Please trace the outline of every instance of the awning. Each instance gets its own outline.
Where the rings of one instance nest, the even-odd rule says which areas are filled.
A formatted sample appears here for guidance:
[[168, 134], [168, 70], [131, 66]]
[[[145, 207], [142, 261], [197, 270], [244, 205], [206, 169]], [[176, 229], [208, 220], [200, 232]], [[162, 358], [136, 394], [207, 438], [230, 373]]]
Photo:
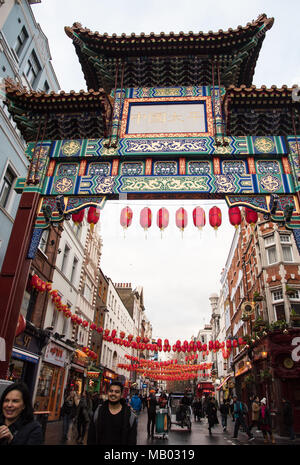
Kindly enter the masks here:
[[216, 390], [220, 390], [222, 387], [227, 381], [231, 376], [232, 375], [228, 375], [216, 389]]

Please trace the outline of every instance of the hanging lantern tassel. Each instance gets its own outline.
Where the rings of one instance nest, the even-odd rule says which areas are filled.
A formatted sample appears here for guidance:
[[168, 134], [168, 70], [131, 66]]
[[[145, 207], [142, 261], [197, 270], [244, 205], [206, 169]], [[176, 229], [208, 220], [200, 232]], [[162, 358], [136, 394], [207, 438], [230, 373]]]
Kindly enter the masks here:
[[91, 206], [88, 211], [87, 220], [87, 221], [90, 225], [90, 229], [93, 234], [94, 226], [98, 223], [100, 216], [100, 208]]
[[150, 229], [152, 222], [152, 213], [150, 208], [146, 207], [142, 209], [140, 213], [140, 225], [144, 228], [145, 234], [145, 239], [147, 239], [147, 231], [149, 227]]
[[162, 233], [164, 229], [168, 226], [169, 222], [169, 213], [167, 209], [165, 208], [161, 208], [158, 210], [157, 217], [157, 225], [159, 228], [161, 232], [161, 240], [162, 238]]
[[181, 230], [182, 238], [183, 240], [183, 233], [184, 229], [187, 225], [188, 221], [187, 213], [185, 209], [183, 208], [179, 208], [176, 212], [176, 218], [175, 216], [176, 222], [176, 226]]
[[132, 222], [133, 213], [130, 207], [126, 206], [128, 207], [124, 207], [121, 211], [120, 219], [120, 223], [124, 230], [124, 240], [125, 238], [125, 232]]
[[209, 212], [209, 221], [211, 226], [215, 229], [215, 234], [217, 238], [217, 232], [218, 228], [221, 224], [222, 220], [222, 216], [220, 208], [219, 208], [215, 206], [211, 208]]
[[200, 232], [200, 239], [201, 237], [202, 228], [205, 226], [206, 222], [205, 212], [204, 209], [198, 206], [194, 208], [193, 213], [193, 220], [194, 226], [198, 228]]
[[72, 215], [72, 219], [76, 226], [77, 226], [82, 223], [85, 214], [85, 210], [83, 209], [76, 213], [73, 213]]

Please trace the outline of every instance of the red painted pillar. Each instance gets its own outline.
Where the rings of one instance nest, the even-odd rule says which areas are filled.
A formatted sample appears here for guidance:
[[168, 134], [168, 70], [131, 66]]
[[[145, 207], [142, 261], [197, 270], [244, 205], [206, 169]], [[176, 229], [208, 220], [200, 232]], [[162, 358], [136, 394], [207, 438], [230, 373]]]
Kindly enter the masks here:
[[20, 309], [26, 286], [31, 263], [31, 259], [27, 259], [27, 254], [35, 221], [40, 194], [36, 192], [24, 192], [21, 197], [17, 213], [12, 230], [2, 268], [0, 276], [0, 337], [4, 339], [6, 347], [6, 357], [5, 361], [0, 361], [0, 379], [6, 379], [7, 375], [9, 362], [14, 340]]

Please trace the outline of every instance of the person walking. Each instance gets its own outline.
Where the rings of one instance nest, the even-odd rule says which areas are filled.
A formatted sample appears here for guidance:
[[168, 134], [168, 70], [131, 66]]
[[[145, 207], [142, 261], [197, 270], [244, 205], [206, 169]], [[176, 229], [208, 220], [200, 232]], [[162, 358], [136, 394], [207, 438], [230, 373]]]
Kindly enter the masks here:
[[99, 405], [94, 414], [89, 426], [87, 441], [87, 445], [136, 445], [137, 439], [137, 417], [126, 403], [126, 400], [122, 398], [123, 386], [119, 381], [113, 381], [109, 387], [108, 396], [108, 400], [104, 402], [102, 406]]
[[65, 443], [68, 439], [68, 434], [71, 422], [72, 422], [72, 417], [74, 414], [74, 402], [75, 404], [74, 397], [74, 391], [68, 392], [67, 390], [65, 397], [64, 402], [61, 409], [60, 414], [63, 420], [63, 426], [62, 443]]
[[268, 438], [268, 434], [269, 436], [273, 444], [274, 442], [275, 444], [275, 439], [274, 439], [271, 427], [271, 420], [270, 409], [267, 407], [266, 402], [266, 398], [262, 398], [260, 402], [261, 406], [260, 405], [259, 418], [259, 425], [264, 437], [264, 442], [267, 443], [269, 442]]
[[250, 433], [254, 425], [256, 425], [258, 429], [259, 427], [259, 418], [260, 406], [259, 397], [257, 396], [256, 395], [252, 401], [251, 408], [251, 423], [249, 429]]
[[211, 429], [214, 425], [220, 423], [218, 422], [217, 413], [217, 409], [215, 401], [216, 400], [212, 397], [209, 401], [207, 405], [206, 411], [208, 420], [208, 426], [209, 434], [212, 435]]
[[222, 404], [220, 405], [221, 421], [224, 433], [226, 431], [227, 427], [227, 417], [230, 412], [230, 410], [228, 402], [224, 399]]
[[150, 390], [148, 399], [147, 400], [147, 412], [148, 416], [147, 427], [147, 432], [148, 438], [153, 438], [154, 436], [154, 430], [156, 419], [156, 410], [157, 402], [155, 394], [155, 390]]
[[0, 404], [0, 445], [39, 445], [43, 444], [43, 434], [41, 425], [34, 418], [33, 408], [28, 387], [22, 382], [10, 384], [4, 391], [1, 397]]
[[294, 421], [293, 410], [291, 404], [286, 398], [282, 398], [283, 406], [283, 422], [286, 428], [287, 429], [291, 440], [295, 440], [295, 436], [294, 427], [293, 428]]
[[130, 405], [134, 412], [137, 416], [140, 414], [142, 406], [142, 403], [140, 397], [139, 397], [136, 392], [132, 397], [130, 403]]
[[83, 444], [85, 436], [90, 419], [91, 406], [89, 403], [89, 399], [86, 394], [87, 393], [83, 393], [81, 397], [78, 405], [76, 414], [77, 422], [77, 438], [76, 440], [77, 444]]
[[250, 432], [248, 427], [246, 423], [245, 417], [247, 413], [246, 409], [243, 403], [237, 399], [237, 396], [233, 396], [234, 414], [235, 421], [233, 438], [237, 438], [238, 436], [238, 432], [241, 425], [242, 427], [247, 434], [248, 435], [248, 439], [251, 440], [255, 439], [253, 435]]

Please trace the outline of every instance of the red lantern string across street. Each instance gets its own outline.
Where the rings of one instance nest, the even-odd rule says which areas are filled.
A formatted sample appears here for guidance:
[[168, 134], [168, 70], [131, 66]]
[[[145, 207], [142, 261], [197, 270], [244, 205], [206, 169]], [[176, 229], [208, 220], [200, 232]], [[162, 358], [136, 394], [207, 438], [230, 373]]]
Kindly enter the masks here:
[[229, 220], [232, 226], [233, 225], [236, 229], [241, 223], [241, 212], [238, 206], [234, 207], [230, 207], [228, 211], [229, 215]]
[[157, 225], [161, 231], [161, 232], [168, 226], [169, 222], [169, 213], [167, 209], [165, 208], [160, 208], [157, 213]]
[[258, 213], [254, 210], [250, 208], [246, 207], [245, 208], [245, 215], [246, 221], [249, 225], [250, 224], [253, 228], [258, 219]]
[[209, 212], [209, 222], [212, 227], [217, 231], [218, 227], [221, 225], [222, 219], [221, 209], [215, 206], [211, 208]]
[[87, 222], [90, 224], [90, 228], [93, 233], [94, 226], [98, 223], [100, 216], [100, 208], [91, 206], [92, 207], [89, 207], [87, 218]]
[[206, 222], [206, 218], [204, 209], [198, 206], [194, 208], [193, 213], [193, 220], [194, 226], [198, 228], [201, 231], [204, 226], [205, 226]]

